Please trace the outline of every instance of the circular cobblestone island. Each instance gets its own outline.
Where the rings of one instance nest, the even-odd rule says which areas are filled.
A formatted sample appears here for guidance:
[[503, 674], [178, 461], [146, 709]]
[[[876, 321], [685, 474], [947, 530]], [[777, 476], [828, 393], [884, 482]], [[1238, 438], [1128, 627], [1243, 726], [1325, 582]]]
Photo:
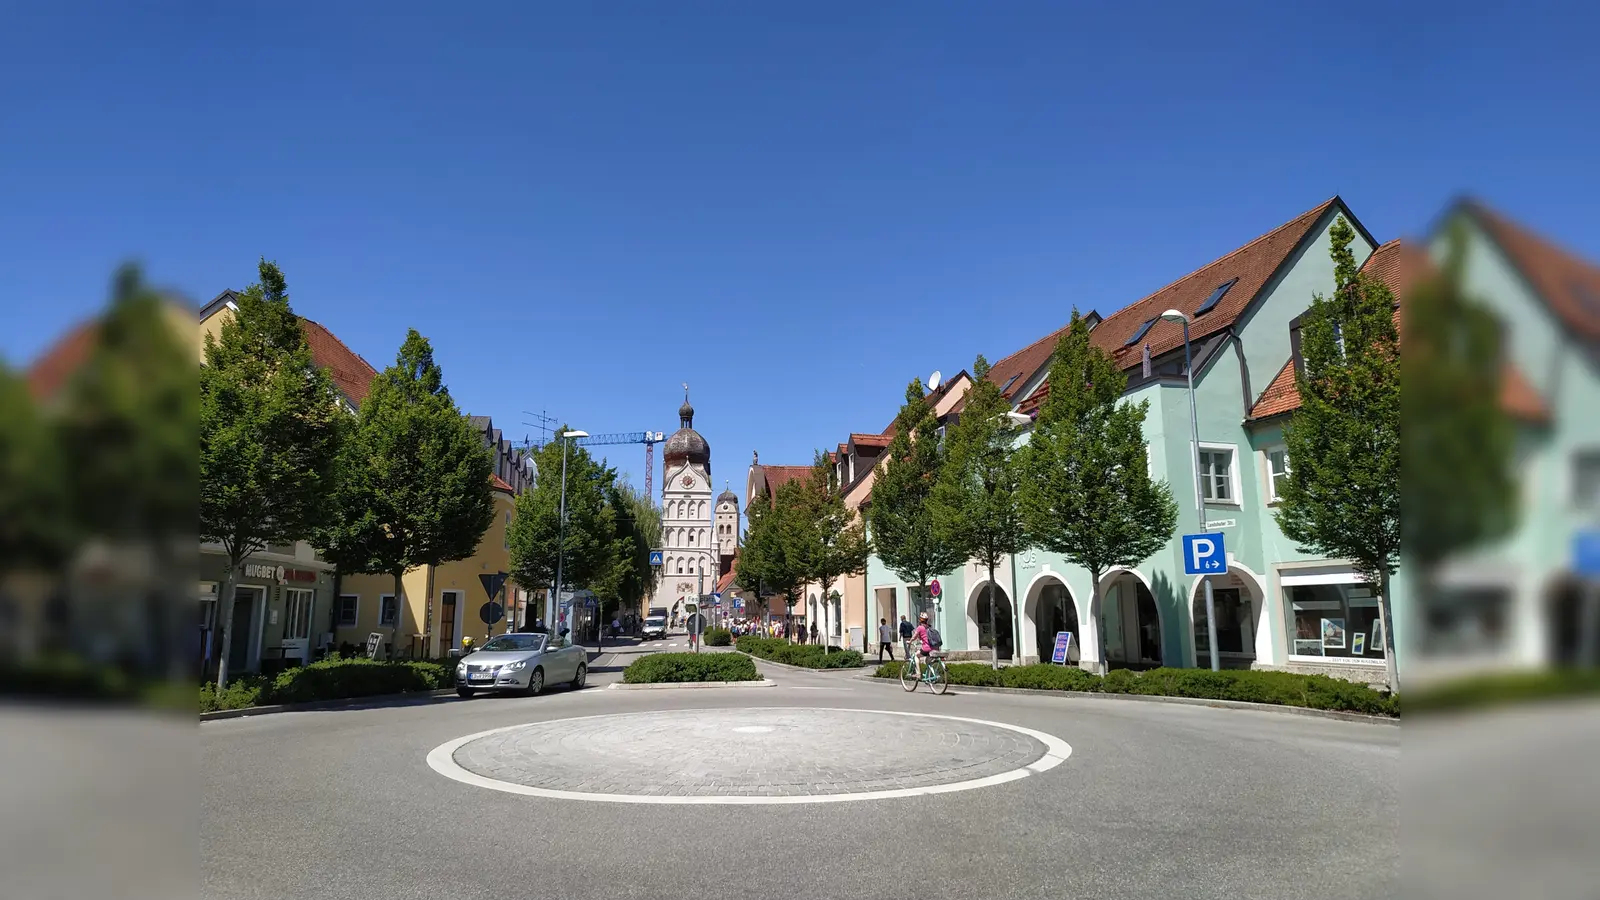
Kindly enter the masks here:
[[1072, 748], [1056, 737], [1013, 725], [950, 716], [841, 709], [773, 708], [766, 709], [678, 710], [565, 719], [503, 728], [459, 738], [432, 750], [427, 760], [433, 769], [458, 781], [512, 793], [555, 798], [632, 803], [816, 803], [912, 796], [980, 788], [1043, 772], [1066, 760]]

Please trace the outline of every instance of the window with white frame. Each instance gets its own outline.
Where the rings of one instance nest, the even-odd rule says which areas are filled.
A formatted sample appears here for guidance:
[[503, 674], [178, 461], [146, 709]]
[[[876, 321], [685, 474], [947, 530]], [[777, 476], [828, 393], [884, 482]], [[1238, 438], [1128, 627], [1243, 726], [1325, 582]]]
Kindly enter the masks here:
[[1384, 654], [1384, 638], [1375, 589], [1352, 572], [1317, 575], [1286, 574], [1281, 578], [1290, 656], [1334, 658], [1380, 662]]
[[1284, 445], [1277, 445], [1266, 448], [1265, 453], [1268, 494], [1269, 502], [1277, 502], [1281, 497], [1282, 486], [1289, 476], [1289, 465], [1287, 449]]
[[303, 640], [309, 637], [314, 593], [310, 590], [294, 588], [285, 589], [285, 605], [284, 640]]
[[358, 623], [359, 605], [359, 595], [345, 594], [338, 597], [336, 611], [336, 623], [338, 627], [356, 627]]
[[1230, 445], [1209, 444], [1201, 443], [1199, 451], [1200, 480], [1203, 498], [1207, 503], [1239, 504], [1238, 481], [1236, 467], [1236, 449]]
[[1572, 493], [1574, 508], [1581, 510], [1600, 510], [1600, 448], [1590, 447], [1575, 451], [1572, 458]]
[[380, 595], [379, 627], [396, 627], [398, 620], [398, 607], [395, 596], [391, 594]]

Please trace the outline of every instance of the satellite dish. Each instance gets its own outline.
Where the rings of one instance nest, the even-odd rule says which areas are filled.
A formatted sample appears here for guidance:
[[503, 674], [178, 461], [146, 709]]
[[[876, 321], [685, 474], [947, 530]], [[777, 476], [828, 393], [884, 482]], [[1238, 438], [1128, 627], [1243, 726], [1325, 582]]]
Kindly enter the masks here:
[[928, 379], [927, 390], [932, 391], [937, 390], [942, 382], [942, 373], [938, 370], [934, 370]]

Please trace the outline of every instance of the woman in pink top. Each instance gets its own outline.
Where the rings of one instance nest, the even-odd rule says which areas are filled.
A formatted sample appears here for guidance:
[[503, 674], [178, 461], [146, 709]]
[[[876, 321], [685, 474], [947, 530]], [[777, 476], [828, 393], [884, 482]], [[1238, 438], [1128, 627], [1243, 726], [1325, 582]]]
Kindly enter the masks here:
[[911, 637], [919, 646], [917, 665], [920, 672], [922, 661], [926, 660], [934, 649], [929, 639], [929, 613], [921, 612], [918, 618], [918, 624]]

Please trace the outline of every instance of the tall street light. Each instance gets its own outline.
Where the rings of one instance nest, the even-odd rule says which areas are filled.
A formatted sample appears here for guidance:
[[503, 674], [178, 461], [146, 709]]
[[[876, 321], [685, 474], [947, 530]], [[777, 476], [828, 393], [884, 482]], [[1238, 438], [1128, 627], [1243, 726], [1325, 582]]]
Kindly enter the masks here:
[[[1185, 369], [1190, 407], [1193, 450], [1195, 497], [1200, 530], [1203, 534], [1207, 529], [1201, 473], [1202, 468], [1192, 368], [1189, 329], [1190, 317], [1177, 309], [1168, 309], [1160, 315], [1163, 320], [1181, 322], [1183, 329], [1185, 356]], [[1220, 667], [1213, 589], [1210, 576], [1203, 576], [1210, 662], [1212, 671], [1219, 671]]]
[[[558, 529], [558, 564], [556, 574], [556, 592], [557, 610], [559, 614], [563, 583], [562, 572], [564, 561], [564, 531], [566, 522], [565, 509], [565, 499], [567, 460], [571, 439], [589, 437], [588, 433], [580, 430], [570, 430], [559, 433], [563, 446], [561, 484], [559, 498]], [[569, 631], [575, 623], [575, 616], [573, 622], [568, 625]]]

